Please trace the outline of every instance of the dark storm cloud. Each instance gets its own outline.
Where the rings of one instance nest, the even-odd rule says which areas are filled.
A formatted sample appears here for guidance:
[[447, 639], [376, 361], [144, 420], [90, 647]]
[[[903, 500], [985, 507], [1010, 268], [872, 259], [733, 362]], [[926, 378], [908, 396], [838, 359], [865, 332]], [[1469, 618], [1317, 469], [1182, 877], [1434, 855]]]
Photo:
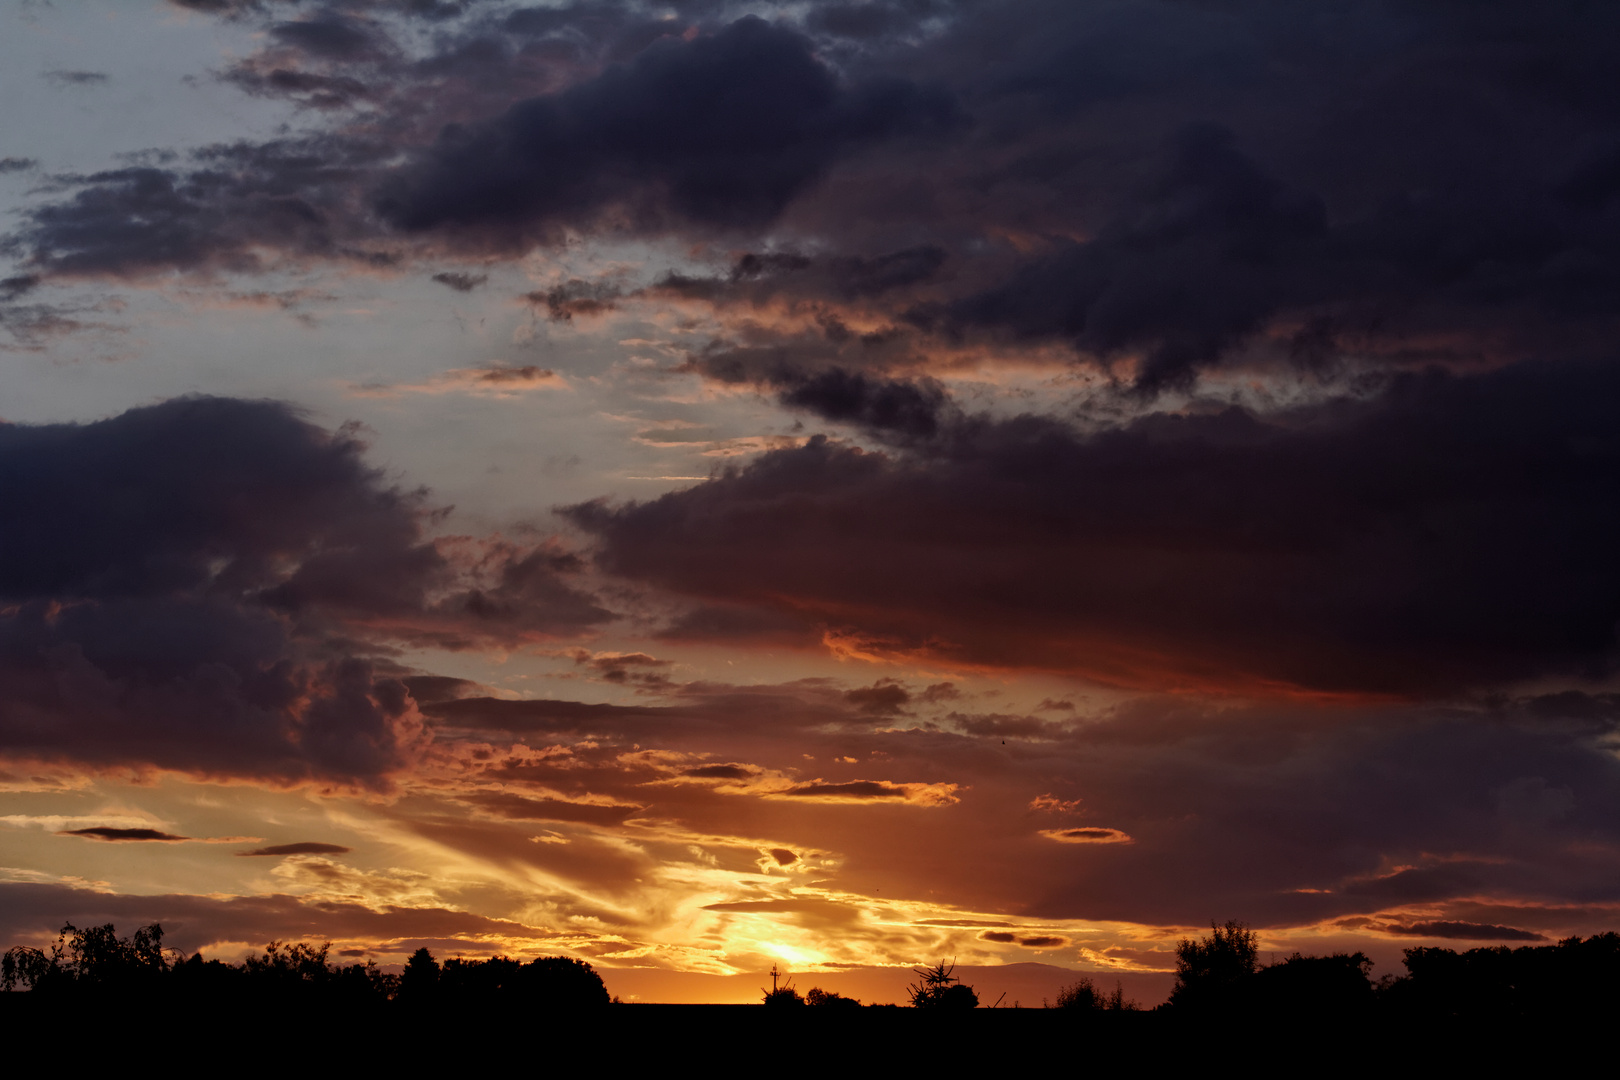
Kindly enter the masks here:
[[[302, 259], [402, 260], [411, 252], [388, 225], [422, 248], [513, 248], [603, 227], [632, 235], [734, 236], [749, 250], [715, 277], [668, 275], [657, 290], [564, 286], [536, 298], [556, 318], [605, 311], [631, 293], [750, 309], [772, 296], [819, 318], [821, 363], [800, 355], [790, 378], [750, 375], [837, 421], [907, 428], [927, 411], [874, 397], [858, 380], [963, 344], [995, 356], [1058, 348], [1103, 365], [1147, 400], [1226, 365], [1269, 369], [1276, 377], [1331, 381], [1349, 371], [1604, 350], [1620, 317], [1620, 153], [1615, 138], [1620, 13], [1577, 3], [1401, 4], [1356, 0], [1324, 13], [1254, 0], [1218, 6], [1101, 0], [820, 5], [767, 22], [726, 3], [669, 9], [633, 3], [485, 10], [476, 5], [336, 4], [308, 7], [199, 2], [198, 8], [262, 20], [264, 47], [223, 75], [248, 89], [330, 109], [365, 100], [371, 113], [312, 125], [290, 140], [212, 149], [183, 167], [126, 168], [59, 181], [69, 192], [35, 208], [11, 241], [49, 273], [133, 276], [167, 269], [256, 271], [266, 250]], [[833, 354], [845, 382], [810, 385]], [[736, 380], [720, 362], [693, 369]], [[416, 19], [433, 20], [431, 36], [412, 35]], [[872, 335], [907, 344], [862, 345]]]
[[950, 125], [954, 117], [949, 99], [896, 79], [848, 87], [814, 57], [809, 39], [748, 17], [710, 37], [654, 43], [630, 64], [559, 93], [520, 102], [490, 124], [448, 128], [426, 158], [385, 183], [376, 205], [384, 218], [408, 232], [450, 228], [488, 231], [491, 242], [511, 243], [512, 229], [540, 236], [556, 224], [590, 219], [601, 209], [618, 204], [656, 229], [667, 217], [726, 229], [764, 226], [840, 156], [864, 142]]
[[38, 163], [36, 159], [16, 157], [5, 157], [0, 159], [0, 175], [31, 170], [37, 167]]
[[276, 857], [298, 855], [346, 854], [352, 850], [348, 847], [329, 843], [307, 841], [267, 846], [247, 851], [236, 852], [236, 856], [249, 857]]
[[[9, 241], [41, 268], [62, 275], [133, 276], [165, 270], [254, 272], [264, 268], [263, 253], [386, 264], [402, 255], [387, 245], [387, 224], [428, 240], [512, 247], [555, 235], [558, 227], [591, 228], [605, 212], [636, 230], [748, 228], [767, 223], [839, 161], [858, 150], [951, 127], [960, 121], [948, 94], [879, 71], [848, 80], [816, 57], [812, 40], [749, 16], [686, 41], [659, 19], [609, 32], [589, 8], [512, 13], [504, 30], [471, 16], [439, 39], [432, 54], [408, 58], [388, 44], [383, 20], [335, 9], [305, 18], [269, 23], [267, 47], [221, 74], [249, 94], [285, 97], [324, 110], [367, 101], [371, 118], [278, 141], [212, 145], [178, 165], [148, 165], [56, 179], [70, 194], [37, 207]], [[547, 42], [595, 40], [576, 61], [559, 66], [534, 39], [535, 21], [559, 20], [563, 26]], [[874, 289], [917, 272], [909, 255], [895, 263], [849, 264]], [[385, 164], [403, 154], [415, 162], [401, 168]]]
[[184, 841], [191, 838], [172, 834], [149, 828], [123, 828], [99, 826], [63, 831], [58, 835], [68, 835], [113, 842], [136, 841], [175, 842]]
[[550, 548], [488, 550], [482, 566], [453, 563], [423, 537], [423, 498], [389, 487], [362, 459], [362, 447], [349, 432], [326, 433], [277, 403], [184, 398], [84, 425], [0, 426], [0, 498], [12, 523], [0, 542], [0, 667], [9, 689], [0, 711], [0, 744], [10, 753], [102, 765], [123, 763], [290, 781], [313, 777], [375, 783], [408, 760], [417, 722], [415, 704], [403, 683], [378, 673], [365, 644], [372, 619], [392, 623], [391, 635], [450, 644], [587, 624], [607, 616], [566, 583], [570, 556]]
[[1006, 283], [975, 297], [954, 302], [945, 311], [945, 324], [958, 328], [973, 324], [1010, 328], [1020, 336], [1066, 338], [1087, 352], [1108, 358], [1134, 348], [1148, 351], [1135, 383], [1148, 391], [1183, 383], [1257, 330], [1267, 315], [1312, 299], [1307, 273], [1325, 256], [1316, 250], [1327, 243], [1326, 210], [1316, 196], [1285, 191], [1260, 173], [1234, 149], [1231, 133], [1209, 126], [1192, 126], [1180, 135], [1177, 158], [1158, 200], [1084, 243], [1056, 243], [1054, 252], [1017, 270]]
[[1597, 676], [1613, 670], [1620, 587], [1610, 555], [1620, 541], [1620, 449], [1611, 419], [1620, 405], [1620, 377], [1613, 366], [1528, 364], [1466, 379], [1435, 372], [1397, 378], [1372, 396], [1262, 417], [1242, 410], [1148, 418], [1091, 436], [1032, 417], [956, 422], [918, 453], [885, 456], [817, 439], [644, 504], [575, 506], [572, 518], [598, 536], [603, 567], [709, 602], [751, 602], [800, 615], [898, 652], [921, 651], [975, 663], [1067, 670], [1128, 683], [1173, 678], [1209, 685], [1432, 694], [1551, 673]]
[[[1612, 104], [1616, 96], [1612, 40], [1592, 32], [1616, 16], [1562, 3], [1545, 7], [1348, 4], [1330, 21], [1268, 5], [1028, 3], [962, 7], [908, 61], [907, 72], [936, 74], [954, 88], [977, 123], [921, 183], [876, 164], [835, 176], [802, 207], [805, 229], [854, 253], [895, 238], [932, 234], [953, 267], [952, 283], [932, 294], [900, 294], [886, 311], [931, 332], [1007, 344], [1063, 343], [1119, 369], [1120, 378], [1147, 395], [1194, 386], [1201, 371], [1237, 361], [1320, 378], [1344, 368], [1525, 356], [1552, 342], [1589, 355], [1612, 339], [1620, 245]], [[750, 280], [704, 280], [703, 296], [721, 303], [807, 295], [805, 268], [772, 261]], [[818, 289], [830, 304], [852, 299], [834, 279]]]

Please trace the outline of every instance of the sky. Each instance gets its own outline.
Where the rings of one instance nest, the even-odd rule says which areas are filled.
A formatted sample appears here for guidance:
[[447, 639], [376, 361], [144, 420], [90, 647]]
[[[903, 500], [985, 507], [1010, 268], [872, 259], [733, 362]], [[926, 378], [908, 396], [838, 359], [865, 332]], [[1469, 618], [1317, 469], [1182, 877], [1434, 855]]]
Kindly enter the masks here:
[[752, 1000], [773, 964], [808, 985], [901, 1001], [913, 966], [951, 961], [1028, 1002], [1080, 972], [1152, 1003], [1169, 991], [1176, 941], [1235, 918], [1257, 930], [1264, 956], [1362, 950], [1391, 973], [1408, 947], [1527, 945], [1620, 927], [1620, 365], [1620, 10], [1610, 5], [1439, 0], [869, 0], [847, 3], [446, 0], [3, 0], [0, 13], [0, 677], [0, 941], [41, 945], [63, 924], [164, 925], [167, 945], [234, 960], [274, 940], [331, 941], [336, 957], [396, 965], [411, 953], [581, 957], [625, 1000]]

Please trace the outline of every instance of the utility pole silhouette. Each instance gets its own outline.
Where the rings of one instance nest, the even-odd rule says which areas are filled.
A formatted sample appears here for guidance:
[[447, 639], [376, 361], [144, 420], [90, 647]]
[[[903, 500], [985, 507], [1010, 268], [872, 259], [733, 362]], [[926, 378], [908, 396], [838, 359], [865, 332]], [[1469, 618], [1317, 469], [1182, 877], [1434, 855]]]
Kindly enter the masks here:
[[772, 978], [772, 995], [776, 994], [777, 990], [777, 982], [779, 977], [779, 973], [775, 964], [773, 962], [773, 967], [771, 970], [770, 974]]

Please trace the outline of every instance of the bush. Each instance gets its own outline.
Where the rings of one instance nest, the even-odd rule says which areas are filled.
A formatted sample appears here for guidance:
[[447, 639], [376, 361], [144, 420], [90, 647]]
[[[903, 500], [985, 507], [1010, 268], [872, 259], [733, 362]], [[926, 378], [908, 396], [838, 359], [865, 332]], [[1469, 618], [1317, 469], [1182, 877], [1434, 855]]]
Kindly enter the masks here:
[[908, 987], [913, 1007], [935, 1009], [970, 1009], [979, 1006], [978, 998], [973, 989], [957, 980], [951, 973], [955, 968], [942, 962], [934, 968], [913, 970], [920, 978], [919, 983]]
[[1085, 1011], [1134, 1011], [1139, 1008], [1136, 1002], [1125, 998], [1122, 987], [1117, 983], [1111, 994], [1099, 991], [1091, 977], [1083, 977], [1060, 990], [1055, 1002], [1047, 1007]]
[[849, 1007], [859, 1008], [863, 1006], [858, 999], [849, 998], [834, 992], [825, 991], [817, 987], [810, 989], [806, 995], [806, 1004], [814, 1006]]

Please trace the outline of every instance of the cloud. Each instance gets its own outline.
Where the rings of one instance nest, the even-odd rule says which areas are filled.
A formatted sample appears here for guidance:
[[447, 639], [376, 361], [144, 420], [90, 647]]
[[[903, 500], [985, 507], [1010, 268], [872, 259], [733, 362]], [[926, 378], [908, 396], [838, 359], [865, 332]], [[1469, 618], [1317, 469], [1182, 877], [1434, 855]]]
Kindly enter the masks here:
[[1123, 685], [1432, 695], [1542, 675], [1602, 675], [1615, 661], [1610, 549], [1619, 541], [1610, 416], [1620, 401], [1613, 365], [1526, 364], [1468, 377], [1434, 371], [1399, 377], [1361, 398], [1262, 414], [1235, 407], [1176, 416], [1154, 415], [1092, 434], [1048, 419], [971, 417], [946, 425], [936, 439], [897, 452], [874, 452], [820, 438], [725, 469], [707, 482], [644, 503], [575, 505], [568, 515], [596, 537], [599, 566], [705, 604], [746, 604], [872, 643], [870, 651], [939, 662], [1062, 671]]
[[1464, 922], [1439, 920], [1398, 924], [1394, 923], [1374, 924], [1374, 928], [1384, 933], [1417, 937], [1479, 941], [1546, 941], [1545, 935], [1511, 927]]
[[448, 287], [458, 292], [466, 293], [474, 290], [487, 282], [488, 276], [484, 274], [476, 275], [458, 272], [441, 272], [433, 275], [432, 280]]
[[723, 229], [764, 226], [838, 158], [863, 143], [948, 125], [954, 120], [950, 99], [896, 78], [847, 87], [815, 57], [809, 39], [749, 16], [709, 36], [655, 42], [631, 62], [556, 93], [518, 102], [494, 121], [445, 129], [434, 148], [381, 184], [375, 206], [384, 219], [408, 233], [444, 228], [478, 233], [490, 245], [507, 246], [567, 222], [586, 223], [614, 205], [648, 221], [670, 220]]
[[748, 766], [726, 764], [701, 766], [683, 770], [682, 775], [699, 779], [750, 780], [757, 775], [758, 770]]
[[947, 806], [959, 801], [955, 793], [959, 785], [946, 783], [930, 784], [862, 780], [831, 782], [816, 780], [769, 792], [776, 797], [825, 800], [838, 802], [861, 803], [874, 801], [895, 800], [924, 806]]
[[559, 550], [488, 543], [450, 544], [448, 556], [422, 534], [427, 513], [420, 495], [392, 489], [362, 459], [363, 446], [347, 430], [328, 434], [276, 403], [196, 398], [175, 400], [84, 425], [0, 425], [0, 497], [27, 527], [9, 530], [0, 545], [0, 669], [11, 689], [0, 709], [0, 747], [12, 754], [295, 782], [308, 778], [375, 784], [410, 760], [420, 736], [420, 715], [403, 683], [379, 671], [367, 638], [417, 636], [451, 644], [535, 632], [553, 619], [594, 621], [607, 615], [563, 582], [569, 558]]
[[276, 40], [321, 58], [351, 60], [372, 53], [380, 46], [374, 31], [357, 20], [335, 12], [330, 12], [294, 21], [282, 22], [272, 26], [270, 32]]
[[1044, 949], [1063, 947], [1069, 944], [1069, 938], [1052, 935], [1035, 935], [1025, 936], [1009, 931], [984, 931], [979, 936], [980, 940], [1001, 944], [1010, 944], [1015, 943], [1025, 948]]
[[1064, 844], [1117, 844], [1134, 842], [1130, 836], [1118, 829], [1094, 826], [1081, 826], [1068, 828], [1040, 830], [1040, 835]]
[[895, 680], [886, 678], [878, 680], [872, 686], [845, 691], [844, 697], [860, 712], [874, 716], [893, 716], [901, 714], [911, 699], [910, 692]]
[[58, 87], [98, 85], [108, 81], [109, 76], [101, 72], [76, 70], [51, 70], [42, 74], [44, 78]]
[[275, 857], [297, 855], [345, 854], [351, 852], [350, 848], [330, 843], [306, 841], [260, 847], [252, 850], [235, 852], [236, 855], [246, 857]]
[[603, 825], [617, 825], [648, 808], [644, 806], [572, 801], [550, 797], [532, 798], [506, 793], [488, 793], [463, 795], [462, 800], [473, 806], [502, 818], [517, 820], [542, 820], [572, 822]]
[[1145, 400], [1194, 392], [1211, 373], [1259, 371], [1281, 384], [1344, 385], [1363, 371], [1410, 370], [1435, 362], [1466, 368], [1555, 351], [1591, 359], [1608, 350], [1617, 310], [1613, 47], [1614, 16], [1545, 5], [1529, 16], [1357, 0], [1330, 26], [1255, 0], [1220, 7], [1047, 0], [917, 7], [885, 3], [761, 9], [773, 22], [722, 4], [670, 13], [638, 3], [492, 11], [468, 5], [339, 5], [308, 12], [224, 1], [195, 7], [258, 24], [260, 47], [221, 75], [234, 86], [326, 111], [281, 140], [212, 145], [182, 160], [59, 178], [11, 239], [42, 274], [140, 279], [163, 272], [251, 273], [320, 261], [394, 268], [460, 251], [516, 251], [574, 236], [725, 238], [713, 276], [683, 264], [648, 287], [574, 279], [530, 297], [561, 320], [641, 299], [709, 306], [723, 325], [692, 370], [735, 381], [738, 355], [792, 354], [780, 378], [749, 374], [799, 407], [841, 421], [924, 435], [939, 402], [929, 369], [950, 367], [966, 349], [993, 367], [1079, 361]]
[[122, 828], [103, 826], [97, 826], [63, 831], [59, 835], [69, 835], [114, 842], [135, 841], [176, 842], [186, 841], [193, 838], [171, 834], [150, 828]]
[[456, 393], [505, 398], [512, 398], [532, 391], [561, 389], [568, 386], [567, 380], [554, 370], [533, 365], [512, 366], [494, 365], [486, 367], [449, 370], [424, 382], [391, 384], [371, 383], [351, 385], [350, 394], [357, 397], [394, 397], [404, 394], [438, 395]]

